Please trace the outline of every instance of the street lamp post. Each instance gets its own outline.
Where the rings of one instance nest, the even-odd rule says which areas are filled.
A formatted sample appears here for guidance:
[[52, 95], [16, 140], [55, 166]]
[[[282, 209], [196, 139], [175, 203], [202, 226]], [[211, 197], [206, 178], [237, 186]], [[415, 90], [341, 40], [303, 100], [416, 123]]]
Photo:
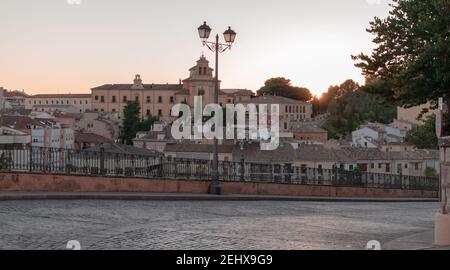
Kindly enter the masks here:
[[[214, 42], [209, 42], [208, 39], [211, 33], [211, 29], [205, 21], [198, 29], [199, 35], [203, 45], [215, 53], [215, 80], [214, 99], [214, 103], [217, 104], [219, 103], [219, 73], [218, 69], [219, 57], [219, 53], [222, 53], [231, 48], [235, 40], [236, 34], [230, 27], [224, 33], [224, 37], [226, 44], [219, 43], [219, 35], [217, 34]], [[214, 194], [221, 195], [221, 188], [219, 179], [218, 144], [218, 140], [216, 135], [214, 138], [213, 152], [212, 177], [209, 189], [209, 194]], [[219, 127], [215, 127], [216, 130]]]

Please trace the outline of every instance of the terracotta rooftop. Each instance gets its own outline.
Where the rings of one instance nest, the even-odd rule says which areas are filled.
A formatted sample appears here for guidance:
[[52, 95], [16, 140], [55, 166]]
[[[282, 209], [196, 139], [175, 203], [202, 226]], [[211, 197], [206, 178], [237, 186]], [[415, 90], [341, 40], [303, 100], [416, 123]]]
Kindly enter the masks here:
[[134, 139], [137, 140], [159, 140], [159, 138], [162, 134], [164, 136], [162, 140], [171, 140], [173, 139], [171, 131], [171, 126], [165, 126], [162, 131], [150, 131], [143, 137], [139, 139]]
[[233, 160], [240, 161], [242, 155], [246, 161], [250, 162], [283, 163], [292, 162], [296, 159], [297, 154], [295, 150], [290, 143], [282, 143], [277, 150], [271, 151], [264, 151], [260, 149], [260, 145], [256, 143], [244, 146], [243, 151], [239, 145], [233, 146]]
[[75, 142], [80, 143], [113, 143], [113, 140], [107, 138], [97, 134], [91, 133], [76, 133], [75, 136]]
[[303, 125], [300, 127], [295, 129], [294, 132], [301, 133], [301, 132], [306, 133], [327, 133], [327, 131], [320, 127], [315, 125]]
[[5, 91], [4, 93], [4, 97], [8, 98], [9, 97], [28, 97], [30, 96], [25, 93], [26, 92], [18, 91]]
[[56, 123], [55, 122], [47, 119], [33, 119], [27, 116], [5, 115], [3, 115], [0, 120], [0, 124], [4, 126], [8, 126], [8, 127], [23, 131], [25, 131], [30, 130], [30, 126], [37, 126], [44, 127], [51, 126]]
[[163, 153], [153, 150], [146, 149], [142, 148], [139, 148], [127, 145], [110, 143], [104, 143], [103, 145], [99, 145], [93, 148], [90, 148], [89, 151], [101, 151], [102, 146], [106, 152], [104, 153], [121, 154], [125, 154], [136, 155], [152, 157], [158, 157], [163, 156]]
[[253, 96], [256, 94], [253, 91], [245, 89], [221, 89], [221, 91], [225, 94], [229, 95], [230, 96]]
[[352, 162], [376, 160], [439, 160], [439, 151], [435, 150], [418, 150], [406, 152], [384, 152], [374, 148], [359, 148], [353, 147], [338, 149], [328, 149], [321, 145], [299, 145], [297, 149], [291, 143], [282, 143], [278, 149], [274, 151], [261, 151], [259, 144], [247, 145], [242, 151], [239, 146], [235, 146], [233, 152], [233, 160], [240, 160], [242, 154], [246, 160], [252, 162], [282, 163], [303, 162]]
[[[203, 144], [185, 143], [182, 143], [178, 144], [167, 144], [164, 151], [167, 152], [181, 152], [196, 153], [200, 152], [201, 153], [212, 153], [213, 149], [213, 145], [211, 144]], [[234, 145], [219, 145], [218, 149], [220, 154], [221, 153], [232, 153]]]
[[[176, 91], [183, 90], [183, 86], [180, 84], [143, 84], [144, 90], [169, 90]], [[132, 90], [133, 84], [106, 84], [101, 86], [93, 88], [91, 89], [93, 90]]]
[[33, 95], [29, 97], [31, 98], [68, 98], [91, 98], [91, 94], [37, 94], [39, 95]]
[[307, 104], [309, 103], [305, 102], [288, 98], [280, 96], [276, 96], [266, 95], [265, 96], [261, 96], [255, 97], [249, 100], [241, 102], [244, 104], [252, 103], [253, 104], [293, 104], [297, 105], [302, 104]]

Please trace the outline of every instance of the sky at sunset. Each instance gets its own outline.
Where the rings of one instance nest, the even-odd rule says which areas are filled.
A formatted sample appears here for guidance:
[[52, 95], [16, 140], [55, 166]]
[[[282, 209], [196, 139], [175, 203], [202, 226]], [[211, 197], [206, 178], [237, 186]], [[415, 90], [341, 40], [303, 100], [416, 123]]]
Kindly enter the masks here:
[[229, 25], [238, 33], [235, 45], [232, 50], [220, 56], [220, 76], [223, 88], [244, 88], [256, 90], [269, 78], [279, 76], [291, 79], [294, 85], [307, 87], [315, 94], [320, 94], [332, 84], [338, 84], [349, 78], [362, 82], [363, 78], [349, 55], [361, 52], [370, 52], [373, 47], [371, 43], [372, 37], [365, 30], [374, 16], [385, 17], [389, 11], [388, 0], [231, 0], [223, 1], [185, 0], [0, 0], [0, 85], [7, 89], [25, 89], [29, 94], [46, 93], [90, 93], [90, 88], [109, 83], [131, 83], [135, 73], [141, 75], [145, 83], [175, 83], [188, 77], [188, 70], [204, 51], [212, 66], [213, 54], [201, 45], [196, 29], [205, 19], [213, 29], [213, 33], [223, 33]]

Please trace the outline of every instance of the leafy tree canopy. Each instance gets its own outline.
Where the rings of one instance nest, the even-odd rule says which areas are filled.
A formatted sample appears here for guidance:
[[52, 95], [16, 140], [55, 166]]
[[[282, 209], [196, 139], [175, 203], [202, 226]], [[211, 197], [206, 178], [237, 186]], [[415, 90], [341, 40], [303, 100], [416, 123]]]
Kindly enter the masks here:
[[268, 95], [272, 95], [281, 96], [298, 100], [304, 101], [308, 101], [312, 99], [312, 95], [309, 89], [306, 88], [293, 86], [290, 80], [283, 77], [279, 77], [275, 78], [272, 78], [266, 81], [264, 86], [260, 88], [257, 92], [257, 96]]
[[368, 93], [357, 83], [351, 80], [348, 80], [338, 86], [330, 86], [328, 92], [324, 94], [320, 100], [321, 109], [326, 109], [330, 116], [323, 126], [329, 133], [329, 138], [340, 138], [354, 131], [362, 124], [366, 121], [383, 123], [388, 124], [396, 117], [396, 107], [393, 105], [386, 105], [384, 99]]
[[382, 96], [390, 102], [399, 102], [401, 106], [410, 107], [423, 104], [429, 101], [435, 101], [440, 97], [444, 97], [450, 106], [450, 61], [449, 57], [450, 39], [450, 7], [449, 0], [393, 0], [392, 9], [389, 16], [385, 19], [375, 17], [367, 31], [375, 36], [373, 40], [376, 46], [371, 55], [361, 54], [351, 57], [357, 62], [356, 66], [360, 68], [369, 81], [368, 91]]
[[158, 121], [158, 118], [150, 115], [145, 119], [140, 120], [140, 107], [139, 102], [133, 101], [129, 101], [124, 109], [124, 115], [121, 133], [121, 137], [122, 143], [130, 145], [134, 144], [132, 140], [136, 137], [137, 132], [142, 131], [147, 131], [151, 130], [155, 122]]
[[122, 131], [121, 138], [122, 142], [126, 144], [131, 145], [133, 144], [132, 140], [135, 138], [140, 126], [140, 106], [138, 102], [134, 101], [128, 101], [124, 109], [124, 114]]
[[435, 116], [429, 116], [425, 121], [423, 125], [414, 128], [408, 132], [406, 140], [408, 142], [415, 145], [418, 149], [437, 149], [439, 148], [438, 144], [438, 140], [436, 135], [435, 122]]

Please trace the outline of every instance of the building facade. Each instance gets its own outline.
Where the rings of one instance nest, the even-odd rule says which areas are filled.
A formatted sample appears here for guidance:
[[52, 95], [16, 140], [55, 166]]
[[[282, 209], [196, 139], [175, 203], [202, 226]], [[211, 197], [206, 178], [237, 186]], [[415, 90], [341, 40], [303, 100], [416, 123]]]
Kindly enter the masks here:
[[91, 94], [38, 94], [40, 95], [35, 95], [25, 98], [25, 109], [34, 111], [45, 112], [54, 112], [77, 113], [83, 113], [92, 109], [91, 102]]
[[[197, 64], [189, 70], [190, 77], [176, 84], [144, 84], [140, 75], [136, 75], [133, 84], [108, 84], [90, 89], [92, 92], [92, 109], [97, 112], [118, 113], [119, 117], [123, 117], [123, 111], [128, 101], [135, 101], [139, 102], [141, 110], [141, 118], [145, 119], [150, 116], [157, 116], [161, 121], [169, 122], [175, 118], [171, 116], [172, 107], [176, 104], [183, 103], [188, 104], [192, 109], [194, 106], [194, 96], [203, 96], [203, 105], [213, 102], [213, 97], [215, 84], [213, 74], [213, 69], [209, 67], [209, 62], [203, 55], [197, 62]], [[220, 91], [219, 102], [222, 105], [244, 101], [250, 99], [253, 94], [253, 91], [236, 89], [229, 92]]]
[[294, 139], [302, 143], [317, 144], [315, 143], [323, 144], [327, 142], [328, 136], [328, 132], [325, 130], [317, 126], [313, 125], [303, 125], [302, 127], [295, 130], [294, 131]]
[[74, 130], [69, 128], [64, 128], [60, 126], [54, 126], [52, 127], [46, 127], [36, 128], [32, 129], [32, 134], [31, 136], [32, 140], [31, 145], [34, 147], [57, 148], [60, 149], [74, 149], [75, 143]]
[[298, 120], [303, 121], [307, 121], [312, 119], [312, 104], [310, 103], [279, 96], [272, 96], [266, 95], [252, 98], [241, 102], [243, 104], [256, 104], [254, 105], [267, 104], [268, 106], [268, 112], [270, 117], [270, 105], [280, 105], [280, 112], [279, 110], [280, 117], [280, 132], [288, 132], [292, 133], [294, 131], [294, 127], [290, 123]]

